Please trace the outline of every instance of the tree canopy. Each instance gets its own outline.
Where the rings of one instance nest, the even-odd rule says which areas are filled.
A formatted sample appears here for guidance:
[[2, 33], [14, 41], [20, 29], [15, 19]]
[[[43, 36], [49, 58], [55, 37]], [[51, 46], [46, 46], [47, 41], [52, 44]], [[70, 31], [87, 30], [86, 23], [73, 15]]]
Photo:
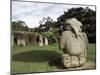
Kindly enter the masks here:
[[14, 21], [12, 23], [12, 30], [15, 31], [28, 31], [28, 27], [25, 23], [24, 21], [16, 21], [18, 22]]

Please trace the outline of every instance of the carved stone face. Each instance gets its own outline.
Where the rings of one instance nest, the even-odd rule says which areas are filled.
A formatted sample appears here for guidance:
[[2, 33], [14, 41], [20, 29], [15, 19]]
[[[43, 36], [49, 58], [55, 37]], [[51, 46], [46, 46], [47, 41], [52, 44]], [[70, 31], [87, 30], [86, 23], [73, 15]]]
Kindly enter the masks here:
[[65, 22], [65, 26], [67, 30], [71, 30], [72, 31], [73, 29], [77, 37], [81, 29], [81, 27], [82, 25], [80, 21], [79, 21], [75, 18], [69, 18], [71, 19], [66, 19]]
[[69, 23], [66, 23], [65, 26], [66, 30], [72, 30], [72, 29]]

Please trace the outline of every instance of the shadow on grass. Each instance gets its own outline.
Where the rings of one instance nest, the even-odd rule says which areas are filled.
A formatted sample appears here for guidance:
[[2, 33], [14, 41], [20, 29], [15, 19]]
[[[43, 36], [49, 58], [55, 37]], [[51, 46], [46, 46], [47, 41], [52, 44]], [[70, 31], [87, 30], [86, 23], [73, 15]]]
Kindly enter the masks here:
[[39, 62], [52, 61], [60, 59], [61, 54], [55, 51], [50, 50], [52, 51], [44, 50], [33, 50], [35, 51], [25, 52], [13, 55], [12, 57], [12, 61], [16, 61], [29, 62]]
[[61, 54], [55, 51], [51, 50], [52, 51], [44, 50], [33, 50], [35, 51], [25, 52], [13, 55], [12, 57], [12, 61], [16, 61], [27, 62], [44, 62], [48, 61], [49, 66], [55, 66], [59, 68], [63, 67], [61, 65]]

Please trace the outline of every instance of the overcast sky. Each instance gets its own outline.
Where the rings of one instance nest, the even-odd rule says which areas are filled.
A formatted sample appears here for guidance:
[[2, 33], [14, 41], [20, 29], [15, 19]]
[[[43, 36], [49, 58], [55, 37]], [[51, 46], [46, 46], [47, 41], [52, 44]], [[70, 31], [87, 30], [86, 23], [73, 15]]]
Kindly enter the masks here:
[[[43, 3], [28, 2], [13, 1], [12, 2], [12, 21], [16, 21], [21, 20], [25, 22], [27, 26], [31, 28], [38, 27], [39, 25], [39, 21], [44, 17], [50, 16], [55, 22], [57, 20], [57, 16], [58, 17], [63, 14], [63, 12], [68, 10], [69, 9], [73, 7], [83, 7], [83, 8], [87, 7], [87, 6], [73, 5], [57, 4]], [[95, 10], [95, 7], [93, 6], [88, 6], [88, 7], [93, 10]]]

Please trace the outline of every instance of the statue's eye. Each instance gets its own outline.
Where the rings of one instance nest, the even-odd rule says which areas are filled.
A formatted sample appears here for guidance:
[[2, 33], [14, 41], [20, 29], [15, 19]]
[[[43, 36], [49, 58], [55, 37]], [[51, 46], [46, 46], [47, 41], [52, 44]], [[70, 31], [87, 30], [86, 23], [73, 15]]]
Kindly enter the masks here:
[[70, 27], [70, 24], [66, 24], [67, 27]]
[[71, 24], [67, 23], [66, 26], [69, 26]]

